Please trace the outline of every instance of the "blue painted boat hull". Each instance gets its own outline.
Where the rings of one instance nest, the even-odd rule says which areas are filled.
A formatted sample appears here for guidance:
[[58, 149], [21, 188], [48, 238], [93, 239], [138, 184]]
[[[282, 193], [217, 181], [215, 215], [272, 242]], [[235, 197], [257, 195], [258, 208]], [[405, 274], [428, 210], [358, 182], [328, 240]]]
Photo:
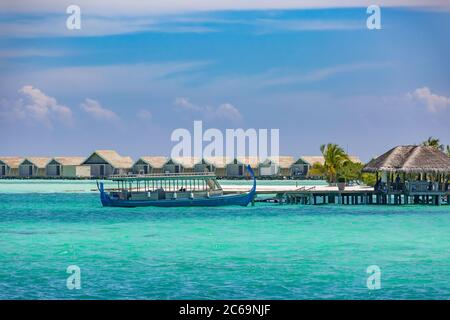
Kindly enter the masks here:
[[129, 200], [111, 199], [107, 193], [103, 193], [101, 197], [102, 206], [119, 207], [145, 207], [149, 206], [164, 207], [180, 207], [203, 206], [225, 206], [232, 205], [247, 206], [254, 198], [254, 194], [249, 192], [250, 193], [239, 195], [229, 195], [217, 196], [204, 199], [180, 199], [158, 200], [149, 200], [145, 201], [133, 200]]

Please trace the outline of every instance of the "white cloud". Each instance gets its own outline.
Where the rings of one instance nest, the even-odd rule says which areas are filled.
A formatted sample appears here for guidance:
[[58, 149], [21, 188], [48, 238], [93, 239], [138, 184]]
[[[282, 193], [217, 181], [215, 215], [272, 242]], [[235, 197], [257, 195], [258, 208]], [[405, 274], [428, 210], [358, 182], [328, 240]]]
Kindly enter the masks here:
[[213, 116], [219, 118], [226, 119], [232, 121], [238, 121], [242, 120], [242, 116], [238, 109], [231, 104], [229, 103], [225, 103], [221, 105], [214, 111], [214, 112]]
[[236, 107], [229, 103], [223, 103], [217, 107], [205, 106], [200, 106], [191, 102], [188, 98], [182, 97], [175, 99], [174, 105], [182, 110], [191, 112], [198, 116], [202, 117], [209, 120], [226, 120], [234, 122], [238, 122], [242, 120], [242, 116], [240, 112]]
[[81, 108], [86, 112], [95, 118], [99, 120], [115, 121], [118, 120], [118, 116], [112, 111], [108, 109], [103, 107], [98, 101], [88, 98], [86, 98], [84, 103], [81, 104]]
[[61, 123], [65, 125], [71, 126], [73, 123], [72, 111], [69, 107], [59, 104], [55, 98], [48, 96], [40, 90], [30, 85], [26, 85], [17, 91], [21, 96], [18, 100], [12, 101], [2, 100], [0, 108], [0, 119], [15, 121], [16, 120], [28, 120], [42, 124], [50, 128], [56, 123]]
[[152, 118], [153, 116], [151, 112], [145, 109], [140, 109], [136, 114], [136, 116], [140, 119], [144, 120], [148, 120]]
[[202, 109], [201, 107], [190, 102], [188, 98], [182, 97], [178, 97], [180, 98], [176, 98], [174, 104], [182, 109], [190, 111], [202, 111]]
[[447, 109], [450, 105], [450, 98], [445, 96], [440, 96], [431, 92], [431, 90], [427, 87], [421, 87], [423, 88], [418, 88], [412, 92], [406, 94], [407, 99], [420, 103], [426, 107], [429, 112], [435, 113]]
[[45, 16], [38, 19], [28, 19], [16, 21], [10, 21], [0, 22], [0, 36], [7, 37], [21, 38], [44, 37], [69, 37], [100, 36], [133, 33], [146, 31], [147, 32], [174, 33], [202, 33], [215, 31], [213, 29], [197, 25], [182, 25], [172, 24], [164, 19], [152, 17], [122, 17], [124, 16], [112, 17], [82, 16], [82, 22], [81, 29], [73, 30], [66, 29], [65, 23], [65, 18], [51, 16], [49, 17]]

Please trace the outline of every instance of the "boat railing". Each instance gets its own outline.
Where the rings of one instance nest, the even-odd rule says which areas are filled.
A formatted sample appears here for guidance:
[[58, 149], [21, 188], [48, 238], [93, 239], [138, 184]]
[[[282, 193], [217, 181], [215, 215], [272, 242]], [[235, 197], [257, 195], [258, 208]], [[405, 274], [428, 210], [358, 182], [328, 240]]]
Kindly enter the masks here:
[[211, 172], [192, 172], [190, 173], [164, 173], [142, 174], [120, 174], [110, 175], [109, 174], [108, 179], [114, 179], [131, 178], [129, 179], [136, 178], [155, 178], [176, 177], [178, 176], [183, 177], [215, 177], [215, 174]]

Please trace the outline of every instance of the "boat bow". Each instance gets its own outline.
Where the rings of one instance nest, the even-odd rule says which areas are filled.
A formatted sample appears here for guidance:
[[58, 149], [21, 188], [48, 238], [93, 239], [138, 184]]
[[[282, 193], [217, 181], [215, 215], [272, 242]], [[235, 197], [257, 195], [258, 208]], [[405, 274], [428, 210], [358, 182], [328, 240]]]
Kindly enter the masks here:
[[250, 165], [247, 165], [247, 169], [251, 176], [253, 180], [253, 185], [250, 191], [248, 192], [249, 202], [253, 201], [255, 197], [256, 193], [256, 178], [254, 173]]

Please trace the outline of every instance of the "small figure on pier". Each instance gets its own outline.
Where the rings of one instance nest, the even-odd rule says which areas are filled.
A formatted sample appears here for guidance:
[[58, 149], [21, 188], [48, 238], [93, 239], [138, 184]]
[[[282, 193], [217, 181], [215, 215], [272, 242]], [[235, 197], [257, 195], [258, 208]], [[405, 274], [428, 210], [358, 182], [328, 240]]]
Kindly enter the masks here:
[[401, 189], [401, 179], [399, 174], [397, 174], [395, 181], [395, 189], [396, 191], [400, 191]]

